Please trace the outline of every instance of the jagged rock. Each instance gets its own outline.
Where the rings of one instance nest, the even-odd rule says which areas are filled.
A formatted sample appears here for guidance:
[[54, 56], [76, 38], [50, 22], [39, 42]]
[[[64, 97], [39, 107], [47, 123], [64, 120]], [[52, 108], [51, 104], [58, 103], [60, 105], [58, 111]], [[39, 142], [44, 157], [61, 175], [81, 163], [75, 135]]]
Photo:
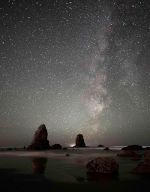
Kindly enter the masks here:
[[83, 136], [82, 134], [78, 134], [76, 138], [76, 143], [75, 147], [86, 147]]
[[97, 158], [96, 158], [87, 163], [86, 167], [87, 169], [87, 174], [90, 175], [97, 175], [97, 176], [105, 174], [112, 175], [116, 175], [118, 174], [119, 166], [119, 165], [116, 160], [112, 157], [99, 157]]
[[47, 139], [48, 134], [47, 131], [46, 126], [43, 124], [39, 126], [34, 135], [33, 140], [31, 144], [32, 145], [29, 145], [27, 149], [30, 150], [45, 150], [50, 149], [49, 141]]
[[141, 150], [144, 148], [142, 146], [138, 145], [130, 145], [126, 147], [121, 148], [123, 149], [121, 150], [129, 150], [127, 151], [132, 150], [134, 151]]
[[59, 144], [56, 144], [52, 145], [51, 149], [62, 149], [62, 146]]

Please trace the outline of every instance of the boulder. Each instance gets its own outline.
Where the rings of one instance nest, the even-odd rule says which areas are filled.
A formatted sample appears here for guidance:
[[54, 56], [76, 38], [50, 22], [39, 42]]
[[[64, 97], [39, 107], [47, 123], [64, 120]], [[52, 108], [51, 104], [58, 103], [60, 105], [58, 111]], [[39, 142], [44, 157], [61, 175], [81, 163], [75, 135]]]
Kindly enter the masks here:
[[122, 150], [127, 150], [127, 151], [131, 150], [135, 151], [144, 149], [143, 148], [143, 147], [139, 145], [128, 145], [130, 146], [123, 147]]
[[141, 159], [142, 155], [138, 154], [134, 156], [131, 158], [131, 160], [136, 161], [142, 160]]
[[134, 168], [136, 169], [133, 169], [132, 173], [138, 174], [141, 175], [146, 175], [150, 176], [150, 150], [146, 150], [144, 153], [143, 162], [141, 162]]
[[76, 138], [76, 143], [75, 147], [86, 147], [84, 139], [82, 134], [78, 134]]
[[146, 150], [144, 153], [144, 159], [145, 161], [149, 161], [150, 163], [150, 150]]
[[52, 145], [51, 149], [57, 149], [55, 150], [62, 149], [62, 146], [59, 144], [55, 144], [53, 145]]
[[108, 151], [110, 149], [107, 147], [105, 147], [104, 150]]
[[32, 143], [31, 142], [31, 146], [30, 144], [27, 149], [30, 150], [45, 150], [50, 149], [49, 141], [47, 139], [48, 135], [46, 127], [43, 123], [42, 126], [41, 124], [35, 132]]
[[149, 175], [150, 177], [150, 161], [143, 161], [145, 162], [141, 162], [134, 168], [136, 169], [133, 169], [132, 173], [142, 175]]
[[94, 159], [87, 163], [86, 167], [87, 169], [87, 174], [90, 175], [97, 175], [97, 176], [105, 174], [113, 175], [117, 175], [118, 174], [119, 166], [119, 165], [116, 160], [112, 157], [98, 157]]
[[68, 157], [71, 155], [68, 153], [66, 154], [64, 155]]
[[122, 157], [136, 157], [134, 158], [139, 157], [141, 156], [139, 155], [134, 151], [128, 150], [127, 150], [122, 150], [118, 152], [117, 155], [117, 156]]

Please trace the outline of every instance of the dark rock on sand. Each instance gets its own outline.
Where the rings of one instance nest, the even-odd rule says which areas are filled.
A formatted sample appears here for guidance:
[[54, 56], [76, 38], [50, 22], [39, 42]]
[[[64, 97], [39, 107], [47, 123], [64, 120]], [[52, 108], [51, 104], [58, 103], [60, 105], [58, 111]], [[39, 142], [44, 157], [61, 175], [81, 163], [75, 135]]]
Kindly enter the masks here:
[[131, 157], [132, 160], [140, 160], [141, 158], [141, 154], [138, 154], [137, 151], [139, 151], [143, 149], [142, 146], [136, 145], [130, 145], [126, 147], [124, 147], [120, 150], [122, 151], [119, 151], [117, 154], [117, 156], [122, 157]]
[[138, 164], [132, 172], [133, 173], [143, 175], [149, 175], [150, 177], [150, 151], [148, 150], [146, 151], [145, 152], [143, 157], [144, 161]]
[[108, 151], [110, 149], [107, 147], [105, 147], [104, 150]]
[[75, 147], [86, 147], [84, 139], [82, 134], [78, 134], [76, 138], [76, 143]]
[[52, 145], [51, 149], [62, 149], [62, 146], [59, 144], [56, 144]]
[[134, 150], [132, 151], [142, 150], [144, 148], [142, 146], [138, 145], [130, 145], [126, 147], [121, 148], [123, 149], [121, 150]]
[[68, 157], [71, 155], [67, 153], [67, 154], [64, 155]]
[[150, 163], [150, 150], [146, 150], [144, 153], [144, 159], [145, 161], [149, 161]]
[[142, 175], [149, 175], [150, 177], [150, 161], [143, 161], [145, 162], [140, 162], [132, 172], [132, 173]]
[[50, 149], [49, 141], [47, 140], [48, 134], [46, 127], [43, 123], [42, 125], [39, 126], [34, 135], [33, 140], [31, 144], [32, 145], [29, 145], [27, 149], [30, 150], [45, 150]]
[[145, 147], [144, 150], [150, 150], [150, 147]]
[[112, 157], [99, 157], [97, 158], [96, 158], [90, 161], [86, 166], [87, 170], [87, 174], [88, 178], [92, 179], [93, 177], [94, 179], [105, 176], [112, 177], [117, 176], [118, 174], [119, 169], [119, 165], [116, 160]]
[[132, 173], [138, 174], [141, 175], [149, 175], [150, 177], [150, 150], [146, 150], [148, 151], [145, 151], [143, 159], [143, 162], [141, 162], [134, 168], [136, 169], [133, 169]]
[[131, 160], [136, 161], [142, 160], [141, 159], [142, 155], [138, 154], [137, 155], [132, 157]]
[[118, 152], [117, 155], [117, 156], [122, 157], [128, 157], [137, 158], [142, 157], [134, 151], [128, 150], [122, 150]]
[[105, 146], [103, 145], [99, 144], [101, 145], [96, 146], [102, 148]]

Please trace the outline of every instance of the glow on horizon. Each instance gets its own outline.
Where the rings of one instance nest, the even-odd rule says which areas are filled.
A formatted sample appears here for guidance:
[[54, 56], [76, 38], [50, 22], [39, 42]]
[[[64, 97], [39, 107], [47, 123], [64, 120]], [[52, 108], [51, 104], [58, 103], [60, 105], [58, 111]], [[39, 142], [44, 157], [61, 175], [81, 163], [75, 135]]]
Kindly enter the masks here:
[[71, 143], [73, 144], [69, 144], [69, 147], [74, 147], [75, 145], [75, 143]]

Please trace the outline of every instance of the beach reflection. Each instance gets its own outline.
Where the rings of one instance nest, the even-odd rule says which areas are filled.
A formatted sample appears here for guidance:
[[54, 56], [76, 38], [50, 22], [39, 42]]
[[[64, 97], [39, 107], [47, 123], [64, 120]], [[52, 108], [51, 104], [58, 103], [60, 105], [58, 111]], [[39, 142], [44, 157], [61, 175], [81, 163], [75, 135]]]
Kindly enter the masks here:
[[46, 167], [47, 162], [47, 158], [41, 157], [36, 157], [32, 158], [32, 163], [33, 173], [36, 174], [44, 174]]

